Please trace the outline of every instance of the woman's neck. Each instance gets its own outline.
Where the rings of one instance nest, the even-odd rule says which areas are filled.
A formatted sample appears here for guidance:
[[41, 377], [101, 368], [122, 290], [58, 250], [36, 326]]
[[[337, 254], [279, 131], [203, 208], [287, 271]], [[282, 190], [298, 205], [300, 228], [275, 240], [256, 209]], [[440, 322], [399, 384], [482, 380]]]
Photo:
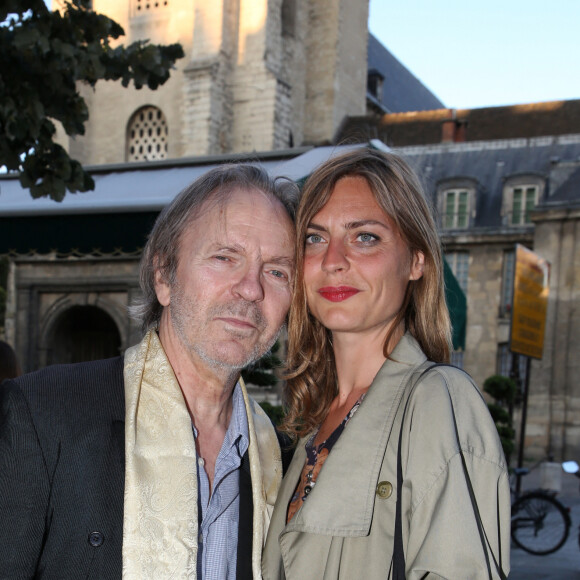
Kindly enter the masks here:
[[[339, 396], [344, 399], [354, 390], [368, 388], [386, 359], [384, 352], [385, 336], [384, 332], [368, 332], [363, 335], [359, 333], [333, 333], [333, 346], [337, 375]], [[387, 351], [390, 354], [404, 333], [403, 325], [392, 336]]]

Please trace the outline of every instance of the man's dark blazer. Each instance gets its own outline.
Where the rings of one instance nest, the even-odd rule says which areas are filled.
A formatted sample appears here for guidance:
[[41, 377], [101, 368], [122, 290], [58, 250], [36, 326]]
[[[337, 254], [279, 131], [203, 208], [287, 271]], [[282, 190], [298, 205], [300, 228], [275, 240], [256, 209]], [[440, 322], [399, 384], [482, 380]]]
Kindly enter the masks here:
[[[111, 359], [72, 365], [56, 365], [2, 384], [0, 388], [0, 579], [22, 579], [65, 580], [92, 579], [114, 580], [122, 578], [122, 548], [125, 458], [124, 453], [124, 433], [125, 411], [123, 373], [123, 356]], [[252, 519], [253, 509], [247, 453], [240, 471], [240, 525], [238, 541], [237, 578], [252, 579], [251, 566]]]

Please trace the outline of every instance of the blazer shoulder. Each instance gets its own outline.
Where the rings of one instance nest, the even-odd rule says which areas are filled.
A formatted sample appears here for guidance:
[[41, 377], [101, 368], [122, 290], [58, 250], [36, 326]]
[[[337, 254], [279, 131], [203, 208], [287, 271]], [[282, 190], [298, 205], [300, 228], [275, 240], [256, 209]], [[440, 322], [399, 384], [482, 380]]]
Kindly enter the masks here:
[[100, 408], [108, 413], [124, 415], [124, 382], [123, 378], [124, 356], [109, 359], [64, 365], [53, 365], [6, 382], [2, 385], [2, 389], [18, 389], [24, 397], [33, 414], [40, 413], [46, 415], [51, 409], [58, 415], [67, 408], [89, 409], [91, 414], [98, 413]]

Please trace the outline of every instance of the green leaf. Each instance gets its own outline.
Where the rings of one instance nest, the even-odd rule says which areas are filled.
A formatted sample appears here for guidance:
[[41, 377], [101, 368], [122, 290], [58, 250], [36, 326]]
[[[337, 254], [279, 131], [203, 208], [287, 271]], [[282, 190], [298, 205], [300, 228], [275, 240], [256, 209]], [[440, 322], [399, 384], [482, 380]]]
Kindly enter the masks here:
[[[23, 166], [19, 181], [35, 197], [50, 197], [56, 200], [62, 200], [66, 192], [85, 191], [94, 188], [94, 181], [68, 153], [54, 145], [55, 126], [52, 120], [59, 121], [68, 136], [84, 135], [88, 112], [87, 105], [77, 89], [78, 82], [93, 86], [101, 80], [120, 81], [125, 86], [157, 88], [167, 80], [176, 60], [185, 56], [180, 45], [160, 46], [141, 41], [125, 47], [121, 45], [111, 48], [110, 43], [124, 34], [122, 27], [111, 19], [92, 10], [90, 0], [71, 0], [65, 3], [64, 12], [50, 12], [42, 0], [4, 0], [0, 7], [0, 19], [5, 25], [0, 27], [0, 163], [12, 170]], [[5, 22], [8, 14], [17, 15], [9, 22]]]

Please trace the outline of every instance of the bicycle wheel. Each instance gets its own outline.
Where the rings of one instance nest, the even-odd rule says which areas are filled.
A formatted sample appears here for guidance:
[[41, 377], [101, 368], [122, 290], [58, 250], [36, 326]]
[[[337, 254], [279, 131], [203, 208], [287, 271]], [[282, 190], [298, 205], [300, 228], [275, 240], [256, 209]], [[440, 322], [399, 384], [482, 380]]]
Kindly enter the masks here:
[[540, 492], [530, 492], [522, 496], [512, 505], [511, 526], [511, 537], [515, 544], [522, 549], [532, 554], [539, 555], [546, 555], [557, 551], [565, 542], [568, 536], [571, 523], [570, 517], [565, 507], [557, 500], [548, 494]]

